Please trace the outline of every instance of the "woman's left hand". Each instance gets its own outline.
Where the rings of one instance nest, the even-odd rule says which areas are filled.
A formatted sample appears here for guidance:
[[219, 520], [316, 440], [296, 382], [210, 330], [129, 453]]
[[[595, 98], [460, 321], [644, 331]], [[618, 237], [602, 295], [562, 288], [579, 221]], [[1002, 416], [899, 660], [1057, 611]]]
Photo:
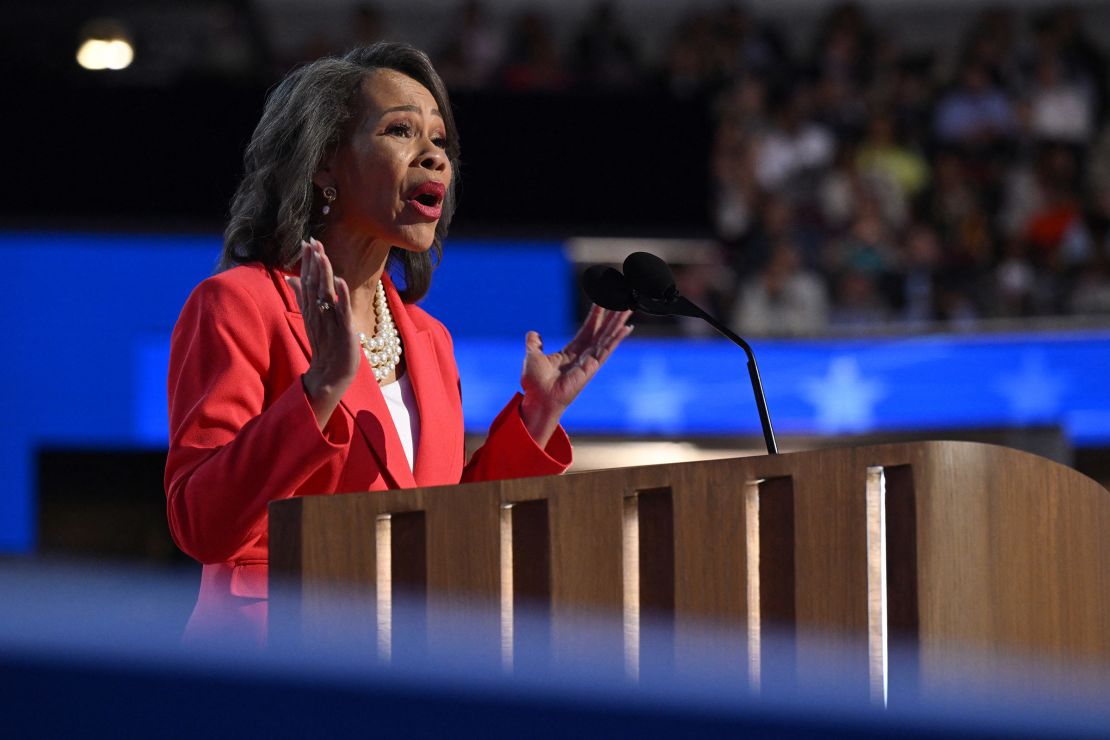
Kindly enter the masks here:
[[542, 340], [537, 332], [529, 332], [526, 337], [526, 352], [521, 381], [524, 397], [521, 407], [522, 418], [532, 437], [541, 447], [545, 446], [558, 425], [562, 413], [595, 374], [611, 353], [634, 328], [626, 323], [632, 311], [615, 312], [594, 306], [576, 336], [559, 352], [544, 355]]

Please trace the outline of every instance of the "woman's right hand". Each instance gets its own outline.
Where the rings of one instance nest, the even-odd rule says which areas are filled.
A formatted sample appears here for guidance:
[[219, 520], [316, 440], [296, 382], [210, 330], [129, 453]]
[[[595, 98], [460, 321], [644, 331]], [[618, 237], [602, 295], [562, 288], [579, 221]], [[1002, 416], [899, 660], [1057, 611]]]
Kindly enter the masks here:
[[303, 378], [305, 390], [321, 430], [323, 430], [339, 402], [357, 374], [362, 355], [351, 308], [349, 287], [342, 278], [336, 278], [322, 244], [314, 238], [308, 242], [302, 242], [301, 276], [285, 278], [297, 297], [311, 350], [310, 366]]

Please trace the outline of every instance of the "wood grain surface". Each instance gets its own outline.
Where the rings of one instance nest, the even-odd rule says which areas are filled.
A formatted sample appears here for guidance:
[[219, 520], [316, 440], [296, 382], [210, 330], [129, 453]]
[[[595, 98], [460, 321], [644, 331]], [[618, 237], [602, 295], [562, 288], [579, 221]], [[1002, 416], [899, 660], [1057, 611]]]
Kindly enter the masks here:
[[[362, 597], [376, 593], [375, 522], [383, 515], [408, 514], [403, 542], [394, 535], [392, 572], [395, 592], [407, 582], [427, 604], [427, 645], [434, 647], [444, 625], [465, 611], [475, 630], [475, 649], [504, 659], [506, 619], [525, 612], [543, 617], [511, 638], [514, 651], [539, 644], [558, 662], [584, 655], [626, 666], [627, 653], [650, 633], [656, 664], [671, 670], [712, 651], [713, 659], [771, 682], [837, 681], [867, 694], [874, 689], [876, 598], [881, 595], [890, 660], [883, 661], [892, 693], [956, 687], [998, 674], [1013, 656], [1036, 656], [1065, 683], [1075, 662], [1110, 667], [1110, 548], [1100, 535], [1110, 532], [1110, 492], [1074, 470], [1032, 455], [1001, 447], [965, 442], [927, 442], [836, 449], [635, 468], [439, 488], [309, 497], [270, 504], [271, 568], [274, 589], [274, 639], [295, 639], [335, 627], [331, 600], [340, 584]], [[874, 552], [869, 562], [867, 470], [880, 468], [885, 478], [885, 579], [882, 594], [875, 594]], [[629, 558], [627, 512], [636, 517], [636, 557]], [[775, 636], [779, 647], [750, 659], [762, 636]], [[724, 628], [707, 649], [705, 627]], [[635, 598], [635, 619], [630, 621], [627, 600]], [[640, 670], [650, 669], [645, 655], [636, 657]], [[364, 617], [374, 623], [373, 598]]]

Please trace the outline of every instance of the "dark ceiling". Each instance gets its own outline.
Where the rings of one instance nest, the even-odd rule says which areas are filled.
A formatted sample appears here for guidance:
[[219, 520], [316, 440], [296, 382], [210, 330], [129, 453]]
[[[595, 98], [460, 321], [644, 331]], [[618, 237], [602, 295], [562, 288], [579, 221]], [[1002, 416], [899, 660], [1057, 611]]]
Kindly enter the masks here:
[[[8, 227], [46, 229], [80, 227], [219, 230], [240, 170], [241, 157], [270, 86], [279, 78], [282, 61], [272, 59], [257, 21], [244, 3], [112, 3], [113, 17], [126, 19], [132, 31], [137, 62], [124, 72], [87, 72], [73, 60], [83, 26], [109, 10], [104, 4], [65, 1], [11, 4], [0, 37], [0, 64], [7, 72], [4, 87], [6, 177], [0, 193], [0, 218]], [[711, 133], [707, 104], [699, 100], [679, 100], [659, 91], [642, 88], [635, 92], [518, 93], [494, 91], [452, 93], [463, 149], [463, 189], [455, 233], [564, 235], [594, 233], [652, 234], [707, 231], [709, 209], [708, 161]], [[224, 64], [208, 30], [219, 27], [234, 34], [233, 48], [251, 63], [237, 67]], [[224, 15], [207, 13], [216, 5]]]

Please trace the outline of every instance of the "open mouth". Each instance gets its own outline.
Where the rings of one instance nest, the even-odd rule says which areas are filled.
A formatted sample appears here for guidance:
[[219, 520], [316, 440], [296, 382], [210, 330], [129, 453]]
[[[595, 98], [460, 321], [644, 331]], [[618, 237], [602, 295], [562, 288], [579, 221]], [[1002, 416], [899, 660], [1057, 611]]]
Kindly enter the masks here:
[[408, 200], [429, 208], [434, 208], [440, 206], [444, 200], [446, 188], [442, 183], [429, 180], [418, 186], [409, 193]]
[[442, 206], [447, 188], [440, 182], [430, 180], [421, 184], [409, 192], [406, 198], [407, 203], [424, 219], [431, 221], [438, 220], [442, 214]]

